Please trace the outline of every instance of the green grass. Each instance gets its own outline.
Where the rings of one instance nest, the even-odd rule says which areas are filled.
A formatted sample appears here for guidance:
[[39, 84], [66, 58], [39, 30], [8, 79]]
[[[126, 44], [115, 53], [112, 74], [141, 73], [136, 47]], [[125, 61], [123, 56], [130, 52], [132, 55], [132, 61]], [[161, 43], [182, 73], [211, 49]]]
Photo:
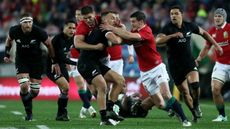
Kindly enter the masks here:
[[[24, 114], [22, 103], [19, 101], [4, 101], [0, 100], [0, 105], [6, 105], [5, 109], [0, 106], [0, 129], [7, 128], [9, 129], [13, 127], [21, 129], [38, 129], [37, 125], [45, 125], [49, 128], [54, 129], [52, 128], [59, 129], [97, 129], [101, 128], [106, 129], [110, 128], [115, 129], [182, 129], [186, 128], [181, 126], [183, 125], [175, 118], [169, 118], [166, 113], [162, 111], [155, 108], [152, 110], [150, 112], [146, 118], [128, 118], [116, 126], [109, 126], [103, 127], [99, 126], [100, 118], [98, 113], [96, 118], [79, 119], [78, 115], [82, 104], [78, 101], [70, 101], [68, 106], [69, 114], [71, 121], [65, 122], [55, 121], [55, 118], [57, 107], [56, 101], [34, 101], [33, 105], [34, 109], [33, 108], [34, 121], [28, 122], [23, 120]], [[203, 112], [203, 117], [198, 123], [194, 123], [192, 127], [188, 128], [197, 129], [230, 129], [230, 121], [226, 122], [218, 123], [214, 123], [210, 121], [217, 116], [217, 112], [214, 105], [211, 101], [201, 101], [201, 108]], [[183, 107], [187, 115], [190, 121], [192, 119], [191, 114], [183, 103]], [[226, 114], [230, 117], [230, 103], [226, 103]], [[15, 115], [10, 111], [18, 111], [23, 113], [23, 115]], [[92, 106], [97, 107], [95, 101]]]

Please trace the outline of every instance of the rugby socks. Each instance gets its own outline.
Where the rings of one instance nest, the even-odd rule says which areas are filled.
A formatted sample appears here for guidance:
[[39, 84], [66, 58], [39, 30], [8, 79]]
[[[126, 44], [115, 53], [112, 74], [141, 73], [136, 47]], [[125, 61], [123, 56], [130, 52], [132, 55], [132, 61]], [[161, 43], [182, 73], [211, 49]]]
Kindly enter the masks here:
[[89, 101], [91, 101], [92, 97], [92, 95], [91, 91], [87, 88], [86, 93]]
[[108, 111], [112, 111], [113, 110], [114, 102], [110, 100], [108, 100], [107, 103], [107, 109]]
[[181, 106], [181, 104], [179, 104], [179, 103], [174, 96], [172, 97], [171, 97], [167, 103], [167, 105], [173, 109], [173, 111], [175, 111], [180, 117], [182, 121], [187, 120], [187, 119], [185, 115]]
[[87, 91], [83, 90], [78, 90], [79, 95], [83, 103], [83, 107], [87, 109], [91, 106], [89, 101], [89, 97], [88, 96]]
[[198, 108], [199, 104], [199, 89], [200, 85], [199, 87], [199, 82], [194, 82], [189, 84], [192, 90], [191, 94], [192, 92], [193, 104], [194, 108]]
[[68, 94], [61, 93], [58, 99], [58, 112], [57, 116], [59, 116], [65, 113], [67, 113], [67, 108], [68, 98]]
[[20, 92], [21, 99], [23, 103], [26, 113], [27, 114], [32, 114], [32, 98], [29, 92], [28, 92], [25, 94], [23, 94]]
[[223, 105], [216, 105], [216, 107], [219, 113], [219, 115], [223, 115], [221, 116], [225, 117], [225, 106]]
[[99, 111], [101, 116], [101, 121], [106, 121], [107, 119], [106, 114], [106, 110], [101, 110]]

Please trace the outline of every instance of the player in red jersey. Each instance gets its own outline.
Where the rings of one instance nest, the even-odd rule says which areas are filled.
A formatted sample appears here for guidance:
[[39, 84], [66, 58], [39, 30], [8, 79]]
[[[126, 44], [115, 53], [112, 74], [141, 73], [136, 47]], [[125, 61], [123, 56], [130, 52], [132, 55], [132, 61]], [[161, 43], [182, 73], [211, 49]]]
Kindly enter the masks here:
[[[111, 26], [107, 24], [101, 25], [101, 28], [112, 31], [113, 32], [124, 39], [130, 41], [134, 46], [135, 51], [137, 55], [138, 62], [141, 73], [141, 79], [144, 86], [147, 91], [153, 100], [154, 104], [159, 108], [165, 110], [173, 109], [180, 117], [183, 123], [181, 124], [184, 126], [191, 126], [191, 124], [187, 119], [179, 102], [173, 97], [172, 96], [169, 90], [168, 82], [169, 78], [166, 69], [165, 65], [162, 62], [160, 55], [156, 50], [156, 46], [154, 37], [152, 31], [149, 26], [145, 23], [145, 18], [146, 18], [144, 13], [140, 11], [137, 11], [132, 14], [130, 19], [132, 28], [132, 31], [130, 32], [123, 29]], [[166, 101], [163, 100], [165, 99]]]
[[[81, 118], [86, 118], [87, 114], [88, 113], [89, 113], [91, 117], [96, 117], [96, 110], [91, 106], [90, 101], [92, 97], [92, 96], [91, 92], [87, 88], [85, 81], [82, 77], [78, 71], [76, 66], [71, 66], [71, 71], [69, 72], [70, 76], [74, 77], [74, 79], [78, 87], [78, 93], [83, 103], [83, 105], [80, 111], [79, 116]], [[77, 63], [79, 55], [79, 50], [73, 47], [71, 50], [71, 60], [76, 61]], [[76, 10], [75, 13], [76, 23], [76, 27], [78, 24], [82, 19], [81, 12], [80, 10]]]
[[[223, 50], [223, 55], [219, 55], [215, 50], [217, 58], [216, 59], [216, 63], [213, 69], [212, 76], [212, 80], [211, 84], [212, 88], [213, 100], [219, 113], [218, 117], [211, 121], [218, 122], [227, 121], [227, 117], [225, 113], [224, 105], [224, 101], [222, 96], [221, 94], [221, 90], [225, 82], [230, 80], [230, 31], [230, 24], [226, 22], [227, 15], [226, 11], [222, 8], [219, 8], [215, 10], [214, 15], [214, 25], [216, 25], [209, 30], [209, 34], [213, 37], [218, 44]], [[211, 43], [207, 42], [205, 46], [201, 51], [199, 55], [196, 60], [197, 62], [201, 61], [203, 57], [207, 54], [210, 49], [212, 45]]]

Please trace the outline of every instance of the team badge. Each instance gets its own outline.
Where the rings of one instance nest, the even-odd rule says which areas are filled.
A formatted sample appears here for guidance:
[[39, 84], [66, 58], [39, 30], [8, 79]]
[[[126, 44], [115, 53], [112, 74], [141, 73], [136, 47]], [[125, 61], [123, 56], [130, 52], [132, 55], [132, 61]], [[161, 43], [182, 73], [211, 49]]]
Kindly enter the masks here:
[[224, 39], [225, 38], [228, 38], [228, 32], [226, 30], [223, 34]]
[[216, 38], [216, 34], [215, 33], [211, 35], [213, 36], [211, 37]]

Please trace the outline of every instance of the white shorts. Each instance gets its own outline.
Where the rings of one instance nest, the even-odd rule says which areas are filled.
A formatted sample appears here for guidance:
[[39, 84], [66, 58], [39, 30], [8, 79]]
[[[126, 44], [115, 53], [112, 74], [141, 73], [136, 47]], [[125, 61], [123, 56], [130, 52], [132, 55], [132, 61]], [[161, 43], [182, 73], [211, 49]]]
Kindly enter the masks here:
[[[80, 76], [80, 72], [79, 74], [77, 67], [78, 66], [70, 65], [70, 69], [71, 69], [69, 72], [69, 76], [71, 77], [75, 77]], [[73, 61], [78, 62], [78, 59], [76, 58], [69, 58]]]
[[120, 60], [110, 60], [109, 65], [109, 66], [111, 69], [112, 70], [118, 73], [118, 74], [123, 75], [123, 68], [124, 64], [123, 63], [123, 59], [118, 59]]
[[160, 64], [154, 68], [148, 71], [144, 72], [140, 72], [142, 83], [147, 92], [149, 92], [150, 95], [153, 95], [159, 92], [160, 92], [160, 84], [163, 82], [167, 82], [168, 84], [169, 78], [166, 68], [165, 64], [162, 63]]
[[100, 61], [101, 63], [109, 67], [110, 58], [110, 54], [109, 56], [101, 58]]
[[225, 83], [225, 82], [230, 80], [230, 65], [228, 64], [222, 64], [218, 62], [217, 61], [213, 69], [212, 76], [212, 80], [217, 80], [223, 83]]

